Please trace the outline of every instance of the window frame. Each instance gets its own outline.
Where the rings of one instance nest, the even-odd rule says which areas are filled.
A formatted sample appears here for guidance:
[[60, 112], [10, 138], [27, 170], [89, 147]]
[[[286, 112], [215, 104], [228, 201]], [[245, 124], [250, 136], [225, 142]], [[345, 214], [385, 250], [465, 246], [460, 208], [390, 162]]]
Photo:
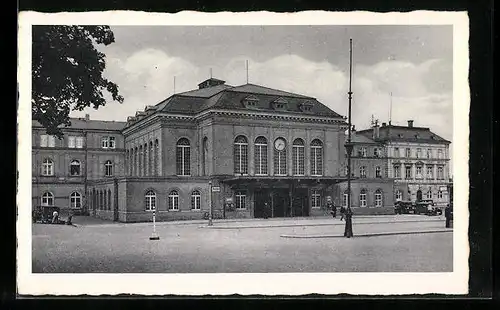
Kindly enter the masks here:
[[293, 141], [292, 146], [292, 171], [294, 176], [304, 176], [305, 174], [305, 144], [304, 140], [300, 138], [297, 138]]
[[248, 159], [249, 145], [247, 137], [241, 135], [237, 135], [233, 141], [233, 171], [235, 175], [248, 175], [248, 164], [249, 160]]
[[168, 201], [167, 206], [168, 204], [168, 211], [180, 211], [180, 198], [179, 191], [177, 190], [171, 190], [168, 195], [167, 197]]
[[367, 207], [367, 191], [363, 189], [360, 191], [359, 198], [359, 203], [360, 207]]
[[[80, 176], [82, 175], [81, 170], [81, 162], [78, 160], [77, 159], [73, 159], [70, 163], [70, 176]], [[77, 169], [78, 169], [76, 174], [73, 173], [73, 167], [77, 167]], [[76, 163], [78, 164], [73, 164]]]
[[54, 166], [54, 161], [50, 158], [45, 158], [42, 163], [42, 168], [41, 175], [44, 176], [53, 176], [55, 175]]
[[[41, 206], [54, 206], [55, 198], [52, 192], [48, 191], [46, 191], [40, 196], [41, 200]], [[44, 203], [45, 198], [47, 201], [47, 203]], [[50, 204], [49, 202], [50, 200]]]
[[312, 189], [314, 190], [311, 190], [311, 208], [313, 209], [317, 209], [321, 208], [321, 191], [316, 189]]
[[157, 197], [156, 193], [157, 192], [152, 189], [148, 189], [150, 190], [147, 190], [144, 196], [145, 202], [145, 207], [144, 205], [145, 211], [152, 212], [156, 210], [156, 201]]
[[247, 195], [246, 191], [242, 190], [238, 190], [236, 191], [235, 192], [235, 206], [236, 210], [245, 210], [247, 209], [246, 204], [246, 199]]
[[324, 160], [323, 151], [323, 143], [320, 139], [315, 139], [311, 142], [310, 147], [310, 153], [311, 151], [310, 158], [310, 167], [311, 171], [310, 171], [312, 176], [322, 176], [324, 172], [323, 162]]
[[374, 198], [375, 198], [374, 205], [376, 207], [382, 207], [383, 205], [383, 194], [382, 190], [378, 189], [375, 191]]
[[[104, 173], [105, 177], [112, 177], [114, 174], [114, 166], [112, 161], [110, 160], [106, 160], [104, 164]], [[109, 168], [109, 173], [108, 171]]]
[[[69, 197], [70, 203], [70, 208], [73, 209], [81, 209], [82, 207], [82, 195], [77, 191], [75, 191], [71, 193]], [[76, 201], [79, 201], [79, 206], [75, 206], [77, 205]]]
[[199, 190], [193, 190], [191, 193], [191, 210], [196, 211], [200, 211], [201, 209], [201, 191]]
[[255, 139], [254, 146], [254, 151], [255, 171], [255, 175], [260, 176], [264, 176], [268, 175], [268, 139], [262, 136], [260, 136]]

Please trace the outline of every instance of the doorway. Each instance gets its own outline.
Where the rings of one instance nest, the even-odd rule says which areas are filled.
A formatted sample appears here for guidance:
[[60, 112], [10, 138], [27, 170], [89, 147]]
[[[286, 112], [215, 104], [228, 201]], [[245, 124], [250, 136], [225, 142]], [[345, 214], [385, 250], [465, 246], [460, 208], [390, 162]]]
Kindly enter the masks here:
[[418, 190], [416, 194], [416, 198], [417, 202], [422, 200], [422, 191], [420, 190]]

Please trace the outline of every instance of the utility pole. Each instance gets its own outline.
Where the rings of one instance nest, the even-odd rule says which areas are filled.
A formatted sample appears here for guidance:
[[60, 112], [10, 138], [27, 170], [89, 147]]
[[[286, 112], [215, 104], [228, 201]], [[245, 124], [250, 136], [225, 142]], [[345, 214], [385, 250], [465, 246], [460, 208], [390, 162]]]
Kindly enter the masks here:
[[352, 125], [351, 112], [352, 91], [351, 87], [352, 77], [352, 39], [350, 39], [350, 54], [349, 77], [349, 85], [348, 98], [349, 102], [348, 107], [348, 136], [347, 143], [345, 143], [345, 147], [347, 152], [348, 158], [348, 175], [347, 182], [348, 180], [347, 199], [347, 208], [345, 216], [346, 218], [346, 222], [345, 226], [344, 237], [349, 238], [353, 236], [352, 223], [351, 197], [351, 158], [353, 147], [351, 140], [351, 129]]
[[208, 192], [209, 190], [208, 197], [209, 207], [209, 211], [208, 226], [212, 226], [213, 225], [212, 216], [212, 211], [213, 213], [212, 206], [212, 182], [210, 179], [209, 183], [209, 187]]

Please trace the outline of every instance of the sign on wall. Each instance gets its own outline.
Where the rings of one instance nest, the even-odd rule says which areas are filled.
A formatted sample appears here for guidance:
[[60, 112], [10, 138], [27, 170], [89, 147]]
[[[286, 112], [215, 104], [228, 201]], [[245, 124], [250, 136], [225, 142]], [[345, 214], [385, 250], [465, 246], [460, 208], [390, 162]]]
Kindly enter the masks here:
[[220, 192], [220, 187], [218, 186], [213, 186], [212, 188], [212, 192]]

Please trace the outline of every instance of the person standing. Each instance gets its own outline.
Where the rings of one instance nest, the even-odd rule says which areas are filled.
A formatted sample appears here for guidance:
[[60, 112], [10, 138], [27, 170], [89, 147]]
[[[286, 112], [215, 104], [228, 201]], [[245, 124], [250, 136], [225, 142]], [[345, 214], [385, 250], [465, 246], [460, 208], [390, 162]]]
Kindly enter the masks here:
[[451, 220], [451, 208], [449, 204], [448, 203], [445, 209], [445, 226], [446, 228], [450, 228]]
[[58, 217], [59, 215], [57, 211], [54, 211], [52, 215], [53, 215], [52, 218], [52, 223], [55, 224], [58, 222]]
[[337, 211], [335, 206], [333, 206], [333, 203], [329, 200], [327, 203], [327, 210], [330, 210], [330, 212], [333, 218], [336, 218], [336, 215]]

